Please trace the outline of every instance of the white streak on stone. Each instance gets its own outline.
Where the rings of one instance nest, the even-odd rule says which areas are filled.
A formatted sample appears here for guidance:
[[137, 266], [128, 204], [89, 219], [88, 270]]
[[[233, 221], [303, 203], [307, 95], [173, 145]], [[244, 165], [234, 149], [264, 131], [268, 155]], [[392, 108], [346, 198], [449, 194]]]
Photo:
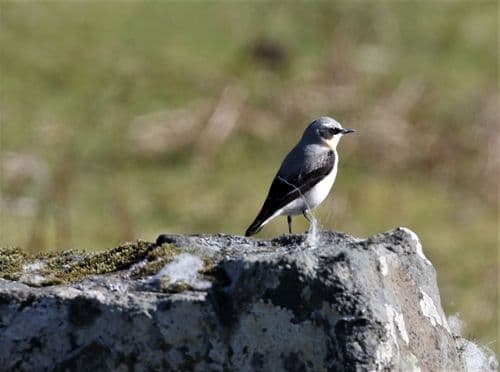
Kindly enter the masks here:
[[381, 273], [383, 276], [387, 276], [388, 272], [388, 265], [385, 256], [380, 256], [378, 259], [378, 269]]
[[395, 312], [394, 317], [395, 324], [399, 331], [401, 337], [408, 346], [409, 343], [409, 337], [406, 328], [404, 320], [402, 313], [399, 313]]
[[387, 323], [384, 327], [386, 331], [387, 339], [388, 340], [380, 342], [380, 343], [376, 350], [376, 360], [375, 360], [377, 368], [376, 370], [383, 370], [391, 365], [393, 360], [395, 356], [395, 350], [397, 355], [399, 352], [399, 346], [397, 342], [396, 334], [395, 329], [393, 318], [394, 311], [391, 305], [385, 304], [386, 313], [387, 317]]
[[439, 315], [436, 308], [434, 303], [431, 297], [421, 290], [422, 299], [420, 301], [420, 307], [424, 316], [426, 316], [434, 327], [437, 324], [441, 325], [442, 323], [441, 317]]
[[402, 313], [397, 312], [391, 305], [385, 304], [386, 313], [389, 323], [389, 327], [388, 329], [395, 343], [397, 344], [397, 341], [395, 329], [397, 328], [400, 336], [407, 345], [409, 344], [409, 339], [404, 320]]
[[411, 239], [415, 241], [415, 247], [417, 255], [421, 257], [427, 264], [431, 265], [431, 263], [428, 259], [423, 252], [423, 249], [420, 241], [418, 237], [415, 232], [414, 232], [408, 228], [404, 227], [399, 228], [404, 231], [408, 234], [410, 235]]
[[397, 345], [397, 341], [394, 322], [394, 317], [395, 311], [391, 305], [385, 304], [386, 313], [388, 320], [388, 324], [386, 327], [390, 334], [393, 342]]
[[440, 325], [451, 333], [449, 326], [444, 315], [440, 315], [440, 314], [433, 301], [431, 297], [424, 292], [425, 291], [420, 290], [422, 297], [420, 301], [420, 307], [424, 316], [428, 318], [433, 326]]
[[168, 278], [170, 284], [176, 284], [183, 283], [188, 285], [195, 289], [201, 290], [209, 288], [211, 284], [207, 281], [199, 278], [198, 271], [202, 269], [204, 264], [200, 257], [187, 253], [182, 253], [176, 257], [173, 261], [164, 266], [153, 278], [155, 280], [161, 280], [164, 276]]

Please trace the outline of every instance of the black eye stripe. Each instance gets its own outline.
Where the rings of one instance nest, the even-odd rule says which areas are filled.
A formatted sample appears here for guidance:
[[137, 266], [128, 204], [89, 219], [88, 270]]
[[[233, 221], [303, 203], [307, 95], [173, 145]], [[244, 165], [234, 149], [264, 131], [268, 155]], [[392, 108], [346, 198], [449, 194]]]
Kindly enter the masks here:
[[327, 127], [323, 127], [318, 130], [321, 137], [327, 140], [329, 140], [336, 134], [341, 132], [341, 130], [337, 128]]

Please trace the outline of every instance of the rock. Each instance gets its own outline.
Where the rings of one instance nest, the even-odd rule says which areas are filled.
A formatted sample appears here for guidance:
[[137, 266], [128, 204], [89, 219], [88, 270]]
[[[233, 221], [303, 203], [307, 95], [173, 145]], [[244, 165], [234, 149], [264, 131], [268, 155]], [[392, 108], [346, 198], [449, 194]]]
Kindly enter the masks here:
[[424, 255], [417, 235], [405, 228], [399, 228], [364, 240], [340, 233], [320, 232], [313, 248], [307, 235], [290, 235], [267, 241], [224, 235], [161, 235], [156, 244], [144, 242], [125, 245], [100, 255], [68, 253], [58, 256], [19, 259], [19, 252], [10, 252], [14, 258], [0, 257], [0, 276], [8, 279], [0, 279], [0, 369], [25, 371], [48, 370], [144, 371], [149, 370], [321, 371], [334, 370], [464, 370], [464, 363], [441, 306], [434, 268]]

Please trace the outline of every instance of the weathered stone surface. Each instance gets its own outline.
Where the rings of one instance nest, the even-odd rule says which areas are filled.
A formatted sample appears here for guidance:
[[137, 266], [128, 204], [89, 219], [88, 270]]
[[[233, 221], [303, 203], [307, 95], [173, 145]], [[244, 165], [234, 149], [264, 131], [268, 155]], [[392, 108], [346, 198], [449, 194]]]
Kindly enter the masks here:
[[154, 370], [315, 371], [338, 370], [463, 370], [464, 366], [441, 306], [434, 268], [424, 255], [418, 237], [408, 229], [400, 228], [363, 240], [339, 233], [321, 232], [313, 248], [307, 236], [295, 235], [264, 241], [226, 235], [206, 236], [161, 236], [158, 241], [176, 249], [162, 270], [153, 275], [145, 269], [146, 276], [135, 275], [157, 257], [150, 254], [155, 245], [146, 246], [137, 263], [115, 272], [92, 276], [73, 284], [33, 287], [31, 275], [41, 276], [28, 264], [29, 273], [20, 275], [18, 281], [0, 279], [0, 369], [25, 371], [42, 370], [147, 371]]

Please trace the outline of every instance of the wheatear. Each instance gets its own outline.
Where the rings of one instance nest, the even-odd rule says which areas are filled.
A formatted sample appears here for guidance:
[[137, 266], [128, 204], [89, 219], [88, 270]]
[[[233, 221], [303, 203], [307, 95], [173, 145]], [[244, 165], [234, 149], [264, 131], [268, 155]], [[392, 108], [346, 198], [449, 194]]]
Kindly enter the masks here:
[[277, 216], [287, 216], [288, 227], [291, 234], [292, 216], [302, 214], [310, 222], [308, 212], [318, 206], [327, 196], [335, 180], [339, 157], [336, 149], [340, 139], [345, 134], [355, 131], [351, 129], [345, 129], [336, 121], [329, 117], [320, 117], [308, 125], [300, 141], [285, 158], [271, 185], [268, 195], [259, 213], [246, 232], [245, 236], [250, 236], [260, 231], [264, 225]]

